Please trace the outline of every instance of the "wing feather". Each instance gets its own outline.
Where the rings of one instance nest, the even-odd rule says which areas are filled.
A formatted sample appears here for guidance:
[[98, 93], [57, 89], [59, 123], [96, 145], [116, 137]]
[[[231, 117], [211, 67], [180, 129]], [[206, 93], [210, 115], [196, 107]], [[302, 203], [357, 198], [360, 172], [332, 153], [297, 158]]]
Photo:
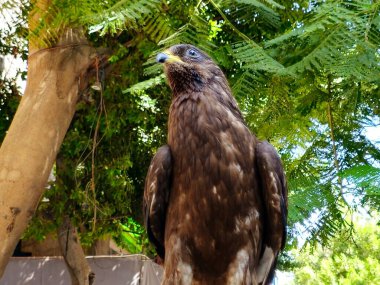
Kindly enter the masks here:
[[256, 164], [262, 192], [261, 195], [263, 200], [264, 212], [264, 219], [263, 224], [264, 228], [263, 247], [262, 254], [257, 271], [259, 278], [259, 283], [266, 284], [270, 281], [273, 276], [278, 254], [285, 246], [286, 238], [287, 216], [287, 186], [284, 172], [281, 160], [273, 146], [265, 141], [257, 144], [256, 149]]
[[168, 145], [164, 145], [158, 149], [152, 160], [146, 177], [145, 184], [143, 205], [143, 209], [145, 225], [148, 235], [149, 240], [153, 243], [156, 248], [157, 253], [163, 260], [165, 255], [164, 238], [166, 217], [166, 213], [170, 191], [172, 167], [172, 158], [170, 149]]

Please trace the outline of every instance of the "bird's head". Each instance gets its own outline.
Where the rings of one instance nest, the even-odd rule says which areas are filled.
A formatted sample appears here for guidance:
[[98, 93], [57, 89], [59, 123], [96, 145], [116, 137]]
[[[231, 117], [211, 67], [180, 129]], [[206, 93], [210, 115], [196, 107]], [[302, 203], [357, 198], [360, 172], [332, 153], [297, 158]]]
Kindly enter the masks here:
[[220, 69], [207, 54], [192, 45], [186, 44], [179, 44], [171, 47], [163, 52], [158, 54], [156, 58], [158, 62], [164, 64], [164, 70], [169, 82], [169, 84], [175, 95], [188, 91], [193, 92], [199, 92], [214, 79], [217, 77], [225, 79], [224, 75]]

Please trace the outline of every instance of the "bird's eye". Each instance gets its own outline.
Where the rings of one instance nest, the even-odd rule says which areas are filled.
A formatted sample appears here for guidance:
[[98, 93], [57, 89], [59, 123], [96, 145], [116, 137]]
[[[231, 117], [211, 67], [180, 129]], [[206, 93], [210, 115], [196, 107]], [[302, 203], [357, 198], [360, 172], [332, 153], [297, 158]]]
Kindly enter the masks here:
[[199, 53], [195, 50], [193, 49], [189, 49], [187, 52], [187, 54], [191, 57], [195, 58], [199, 57]]

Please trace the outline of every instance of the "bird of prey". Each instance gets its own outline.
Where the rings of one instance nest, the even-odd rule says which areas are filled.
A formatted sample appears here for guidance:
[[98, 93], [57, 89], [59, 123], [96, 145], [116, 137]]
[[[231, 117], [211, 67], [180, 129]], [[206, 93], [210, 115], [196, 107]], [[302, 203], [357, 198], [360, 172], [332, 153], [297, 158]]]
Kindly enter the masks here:
[[162, 284], [232, 285], [249, 284], [270, 284], [279, 252], [283, 249], [286, 236], [287, 208], [287, 187], [281, 160], [272, 145], [265, 141], [259, 141], [248, 129], [223, 73], [208, 55], [192, 45], [178, 44], [157, 55], [157, 61], [163, 64], [167, 79], [173, 93], [168, 122], [168, 143], [158, 149], [150, 164], [145, 182], [144, 205], [145, 224], [149, 238], [156, 248], [158, 254], [164, 261], [164, 274]]

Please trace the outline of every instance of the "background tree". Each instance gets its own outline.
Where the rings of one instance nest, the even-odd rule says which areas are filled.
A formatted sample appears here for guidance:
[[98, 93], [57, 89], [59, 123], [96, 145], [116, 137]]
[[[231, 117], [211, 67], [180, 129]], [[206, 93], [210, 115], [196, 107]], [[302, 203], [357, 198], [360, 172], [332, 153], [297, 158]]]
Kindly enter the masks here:
[[[344, 218], [346, 211], [355, 211], [356, 203], [346, 203], [349, 197], [360, 197], [364, 193], [356, 186], [348, 187], [339, 173], [356, 165], [368, 165], [379, 160], [379, 148], [364, 136], [365, 129], [378, 115], [377, 101], [379, 97], [378, 79], [379, 69], [379, 54], [377, 48], [379, 41], [379, 24], [378, 3], [363, 1], [337, 1], [291, 3], [287, 1], [271, 4], [254, 1], [225, 1], [189, 2], [192, 7], [188, 20], [179, 27], [177, 32], [160, 42], [164, 47], [180, 42], [190, 42], [199, 45], [219, 61], [227, 75], [250, 127], [261, 138], [269, 140], [279, 148], [286, 165], [290, 187], [290, 221], [292, 225], [302, 223], [309, 233], [308, 241], [325, 243], [338, 231], [343, 228], [349, 229], [349, 225]], [[146, 69], [147, 74], [156, 76], [131, 88], [135, 90], [160, 87], [161, 75], [154, 65]], [[312, 226], [308, 222], [311, 215], [318, 215]], [[254, 22], [249, 20], [254, 14]]]
[[208, 52], [218, 63], [226, 74], [250, 128], [262, 139], [269, 139], [280, 152], [286, 168], [290, 187], [290, 207], [289, 218], [291, 229], [288, 248], [295, 246], [300, 230], [307, 230], [308, 242], [326, 244], [342, 230], [351, 231], [345, 215], [363, 206], [379, 209], [379, 186], [373, 181], [364, 183], [374, 170], [369, 167], [379, 162], [379, 146], [365, 138], [365, 127], [375, 124], [379, 114], [379, 32], [380, 26], [379, 3], [364, 0], [344, 1], [243, 1], [239, 0], [203, 1], [168, 1], [150, 0], [93, 2], [95, 1], [52, 1], [45, 27], [51, 29], [53, 35], [67, 27], [80, 25], [92, 45], [107, 50], [109, 67], [95, 64], [95, 89], [86, 88], [59, 155], [68, 167], [57, 171], [57, 179], [45, 196], [50, 202], [42, 203], [26, 235], [41, 238], [59, 227], [66, 212], [74, 226], [78, 227], [82, 242], [87, 245], [106, 233], [111, 233], [120, 243], [124, 234], [132, 238], [135, 251], [147, 251], [137, 222], [141, 222], [141, 200], [144, 178], [150, 159], [156, 148], [166, 140], [166, 123], [170, 92], [165, 84], [161, 69], [154, 62], [154, 54], [175, 43], [184, 42], [195, 44]]
[[[75, 106], [78, 99], [79, 93], [88, 81], [87, 72], [93, 60], [91, 56], [93, 51], [81, 34], [68, 27], [59, 31], [43, 29], [39, 20], [50, 7], [50, 1], [33, 2], [29, 23], [30, 31], [36, 32], [36, 28], [41, 28], [38, 36], [30, 34], [29, 43], [28, 68], [28, 84], [15, 115], [0, 148], [0, 205], [0, 237], [2, 241], [0, 248], [0, 276], [3, 274], [5, 267], [29, 221], [32, 217], [43, 192], [57, 153], [75, 110]], [[51, 31], [55, 31], [56, 38], [51, 38]], [[44, 49], [48, 46], [56, 49]]]
[[365, 221], [357, 219], [354, 223], [354, 233], [351, 235], [346, 232], [339, 232], [330, 242], [328, 248], [323, 248], [320, 244], [313, 248], [309, 246], [300, 254], [296, 255], [297, 269], [294, 271], [295, 275], [295, 284], [376, 284], [380, 282], [380, 278], [378, 273], [380, 269], [380, 258], [379, 254], [380, 244], [380, 234], [378, 225], [369, 220]]

